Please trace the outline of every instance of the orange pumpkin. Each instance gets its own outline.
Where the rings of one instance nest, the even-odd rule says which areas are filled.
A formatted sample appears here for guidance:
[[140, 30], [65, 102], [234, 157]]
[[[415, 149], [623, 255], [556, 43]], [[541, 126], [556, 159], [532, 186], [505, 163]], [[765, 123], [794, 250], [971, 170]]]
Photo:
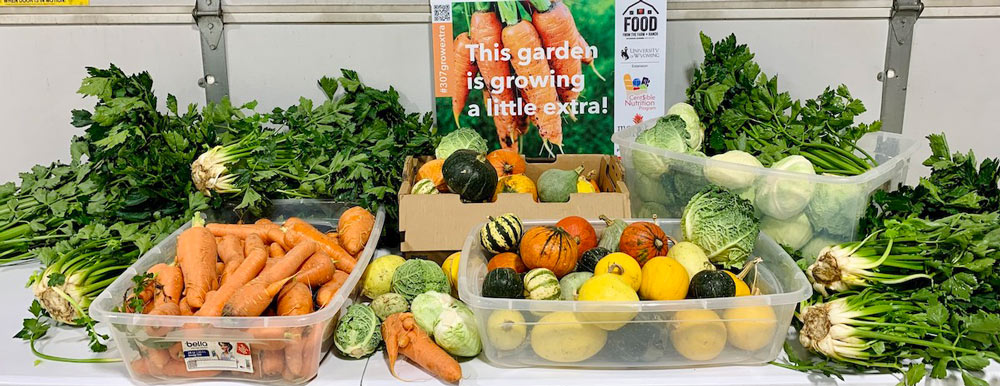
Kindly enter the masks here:
[[435, 159], [424, 164], [418, 169], [416, 181], [423, 179], [431, 179], [439, 192], [447, 192], [448, 188], [443, 176], [442, 169], [445, 160]]
[[517, 152], [507, 149], [499, 149], [488, 154], [486, 158], [491, 165], [496, 169], [497, 175], [501, 177], [524, 173], [526, 169], [526, 162]]
[[539, 268], [546, 268], [550, 270], [559, 278], [574, 270], [579, 256], [576, 243], [571, 235], [561, 228], [553, 226], [543, 226], [530, 229], [523, 235], [520, 245], [520, 255], [526, 267], [530, 269]]
[[597, 246], [598, 241], [595, 229], [587, 220], [579, 216], [569, 216], [556, 223], [557, 226], [567, 231], [572, 236], [578, 247], [579, 256], [581, 256], [587, 251]]
[[646, 262], [655, 257], [667, 255], [669, 248], [673, 246], [674, 242], [665, 234], [659, 226], [649, 222], [637, 222], [629, 225], [625, 228], [619, 242], [619, 250], [631, 256], [636, 259], [640, 266], [643, 266]]
[[537, 202], [538, 201], [536, 184], [531, 179], [522, 174], [518, 174], [516, 175], [504, 176], [499, 179], [493, 200], [495, 201], [497, 197], [500, 193], [527, 193], [532, 195], [532, 199]]
[[505, 252], [496, 255], [488, 261], [487, 271], [492, 271], [499, 268], [510, 268], [519, 274], [528, 271], [520, 256], [515, 253], [509, 252]]

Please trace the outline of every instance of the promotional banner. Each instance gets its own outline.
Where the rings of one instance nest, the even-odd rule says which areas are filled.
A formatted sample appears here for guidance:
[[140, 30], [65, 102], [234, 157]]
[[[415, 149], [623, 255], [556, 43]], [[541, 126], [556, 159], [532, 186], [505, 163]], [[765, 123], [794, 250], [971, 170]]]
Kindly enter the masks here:
[[471, 128], [480, 133], [493, 148], [510, 148], [529, 156], [552, 156], [559, 153], [615, 153], [610, 137], [614, 132], [646, 119], [662, 115], [665, 111], [665, 24], [666, 0], [594, 0], [466, 1], [432, 0], [432, 36], [436, 118], [439, 129], [444, 134], [460, 128]]

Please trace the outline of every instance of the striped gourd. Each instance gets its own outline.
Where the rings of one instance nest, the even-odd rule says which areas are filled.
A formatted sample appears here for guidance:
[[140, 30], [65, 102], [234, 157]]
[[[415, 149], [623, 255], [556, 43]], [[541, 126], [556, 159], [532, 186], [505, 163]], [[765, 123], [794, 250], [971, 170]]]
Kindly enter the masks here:
[[557, 300], [561, 298], [561, 289], [559, 281], [555, 275], [551, 270], [544, 268], [537, 268], [531, 270], [524, 275], [524, 287], [527, 299], [538, 300]]
[[421, 179], [414, 184], [411, 190], [411, 194], [438, 194], [439, 192], [433, 181], [430, 179]]
[[495, 218], [490, 216], [489, 220], [480, 231], [480, 240], [483, 247], [488, 251], [495, 254], [510, 251], [516, 251], [519, 245], [523, 232], [523, 226], [521, 220], [513, 214], [508, 213]]

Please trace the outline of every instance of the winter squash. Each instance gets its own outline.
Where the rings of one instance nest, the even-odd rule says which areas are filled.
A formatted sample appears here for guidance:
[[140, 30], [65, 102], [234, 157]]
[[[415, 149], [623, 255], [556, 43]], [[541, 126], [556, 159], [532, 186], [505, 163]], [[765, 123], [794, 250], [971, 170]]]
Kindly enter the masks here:
[[627, 226], [622, 233], [619, 243], [619, 250], [635, 258], [638, 262], [640, 266], [644, 265], [647, 261], [655, 257], [667, 255], [669, 248], [673, 245], [673, 241], [668, 238], [659, 226], [649, 222], [637, 222]]
[[522, 280], [520, 274], [509, 268], [500, 268], [495, 270], [489, 271], [483, 281], [482, 296], [493, 298], [519, 298], [523, 295], [524, 289]]
[[489, 217], [489, 221], [484, 225], [480, 232], [480, 241], [482, 246], [488, 251], [495, 254], [498, 253], [517, 250], [523, 231], [523, 226], [521, 220], [511, 212], [497, 217]]
[[598, 246], [593, 248], [582, 254], [577, 263], [576, 272], [586, 272], [593, 273], [599, 260], [611, 253], [611, 251], [603, 247]]
[[544, 268], [534, 268], [524, 275], [524, 290], [528, 299], [537, 300], [557, 300], [561, 298], [561, 289], [559, 281], [551, 270]]
[[641, 268], [641, 281], [639, 290], [639, 294], [641, 298], [649, 300], [680, 300], [685, 298], [687, 294], [689, 285], [689, 277], [686, 268], [674, 259], [669, 257], [661, 256], [652, 259], [645, 265]]
[[568, 202], [572, 193], [577, 193], [577, 180], [580, 174], [583, 170], [583, 165], [576, 169], [570, 170], [551, 169], [547, 170], [540, 175], [537, 182], [538, 191], [541, 202]]
[[543, 226], [530, 229], [523, 236], [520, 245], [520, 253], [523, 263], [529, 268], [549, 268], [558, 278], [573, 271], [578, 259], [577, 247], [576, 243], [566, 231], [558, 227], [552, 226]]
[[460, 149], [451, 154], [442, 166], [442, 173], [450, 191], [458, 193], [465, 202], [484, 202], [492, 198], [498, 180], [495, 170], [485, 161], [485, 156], [472, 150]]
[[706, 271], [699, 272], [691, 278], [686, 298], [695, 299], [718, 298], [723, 297], [734, 297], [736, 294], [736, 286], [734, 280], [724, 271], [720, 270]]
[[620, 252], [616, 252], [608, 255], [601, 259], [596, 266], [594, 272], [594, 276], [609, 275], [617, 275], [627, 284], [631, 287], [633, 291], [638, 291], [640, 287], [642, 278], [642, 269], [634, 258], [628, 255]]
[[440, 159], [436, 159], [423, 164], [418, 170], [416, 178], [417, 180], [430, 179], [433, 183], [439, 192], [448, 192], [448, 187], [442, 173], [442, 168], [445, 160]]
[[411, 189], [410, 194], [418, 195], [419, 194], [438, 194], [439, 192], [431, 179], [426, 178], [420, 180], [415, 183]]
[[598, 186], [594, 177], [594, 171], [591, 171], [585, 176], [582, 175], [578, 177], [577, 184], [577, 193], [595, 193], [600, 192], [600, 188]]
[[537, 189], [535, 183], [528, 177], [522, 174], [518, 174], [514, 175], [504, 176], [499, 179], [493, 199], [495, 201], [497, 197], [500, 193], [524, 193], [531, 194], [533, 200], [537, 202], [538, 198]]
[[599, 218], [606, 223], [606, 227], [603, 232], [599, 242], [598, 246], [605, 248], [612, 252], [618, 251], [620, 240], [622, 233], [628, 224], [621, 219], [616, 219], [612, 220], [602, 214]]
[[507, 149], [500, 149], [492, 152], [487, 155], [487, 160], [495, 169], [499, 177], [522, 174], [526, 171], [526, 162], [517, 152]]
[[582, 257], [582, 254], [597, 246], [598, 241], [596, 232], [591, 224], [585, 219], [579, 216], [569, 216], [556, 223], [557, 226], [565, 230], [571, 235], [578, 245], [578, 252]]
[[510, 268], [515, 270], [519, 274], [527, 271], [527, 269], [520, 257], [515, 253], [509, 252], [505, 252], [496, 255], [490, 259], [487, 265], [487, 270], [490, 271], [501, 268]]

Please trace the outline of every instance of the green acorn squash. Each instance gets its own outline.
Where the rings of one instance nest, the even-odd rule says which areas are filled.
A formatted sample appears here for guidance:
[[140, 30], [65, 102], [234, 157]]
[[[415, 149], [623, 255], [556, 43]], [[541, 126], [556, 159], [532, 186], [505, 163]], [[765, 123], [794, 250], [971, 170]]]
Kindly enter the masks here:
[[703, 270], [694, 275], [691, 279], [688, 292], [687, 297], [691, 299], [699, 299], [729, 297], [734, 297], [736, 292], [736, 286], [731, 276], [724, 271], [720, 270]]
[[485, 202], [493, 197], [498, 179], [495, 169], [487, 162], [484, 155], [471, 150], [462, 149], [454, 152], [445, 160], [442, 169], [442, 173], [450, 191], [459, 194], [463, 201], [470, 202]]
[[498, 268], [487, 273], [483, 281], [482, 296], [493, 298], [519, 298], [523, 295], [524, 289], [521, 277], [513, 268]]
[[594, 248], [593, 248], [584, 253], [578, 261], [575, 271], [578, 272], [586, 272], [593, 273], [597, 264], [600, 259], [613, 252], [608, 249], [599, 246]]

